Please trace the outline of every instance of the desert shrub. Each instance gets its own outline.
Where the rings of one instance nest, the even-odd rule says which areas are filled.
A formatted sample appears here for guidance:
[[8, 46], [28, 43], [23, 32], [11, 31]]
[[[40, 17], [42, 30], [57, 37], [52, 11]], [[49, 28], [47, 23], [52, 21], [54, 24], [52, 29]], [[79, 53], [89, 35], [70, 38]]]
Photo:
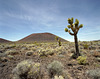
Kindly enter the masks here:
[[100, 57], [100, 52], [95, 52], [94, 51], [93, 56], [98, 57]]
[[60, 62], [58, 61], [54, 61], [47, 66], [50, 77], [54, 77], [56, 75], [61, 75], [63, 72], [63, 64]]
[[87, 44], [83, 44], [84, 49], [88, 49], [89, 45], [86, 43]]
[[71, 53], [75, 53], [75, 49], [73, 48], [71, 48], [70, 51]]
[[100, 49], [97, 50], [95, 51], [100, 53]]
[[95, 67], [100, 67], [100, 64], [95, 64]]
[[94, 50], [90, 50], [90, 54], [93, 54], [95, 51]]
[[100, 79], [100, 69], [94, 69], [92, 70], [88, 70], [86, 73], [90, 76], [94, 78], [92, 79]]
[[39, 54], [39, 56], [47, 56], [45, 52], [47, 51], [41, 48], [38, 52]]
[[88, 50], [95, 50], [96, 48], [96, 47], [92, 45], [92, 46], [87, 47], [90, 49]]
[[0, 57], [5, 57], [8, 56], [4, 53], [0, 53]]
[[41, 48], [39, 51], [39, 56], [44, 56], [53, 55], [54, 53], [54, 49], [50, 48], [46, 48], [46, 49]]
[[83, 56], [85, 57], [82, 56], [80, 56], [77, 58], [78, 64], [82, 65], [86, 65], [87, 62], [86, 61], [87, 57]]
[[10, 55], [14, 55], [19, 54], [17, 50], [7, 50], [5, 53], [5, 54]]
[[10, 55], [6, 56], [10, 59], [14, 59], [14, 56]]
[[31, 56], [33, 53], [33, 51], [28, 51], [24, 54], [27, 56]]
[[100, 58], [99, 57], [95, 59], [98, 60], [96, 61], [100, 62]]
[[21, 50], [22, 51], [28, 50], [28, 48], [26, 47], [22, 47]]
[[17, 65], [13, 70], [12, 72], [13, 74], [13, 79], [38, 79], [38, 77], [40, 74], [39, 75], [40, 69], [40, 63], [35, 63], [31, 60], [26, 60], [22, 61], [19, 63]]
[[55, 50], [53, 49], [49, 49], [46, 51], [46, 55], [53, 55], [55, 52]]
[[38, 49], [36, 47], [32, 47], [31, 50], [36, 51]]
[[36, 40], [33, 44], [37, 44]]
[[40, 73], [40, 63], [35, 63], [32, 67], [28, 73], [28, 78], [31, 79], [29, 78], [35, 79], [39, 79]]
[[64, 54], [68, 51], [65, 51], [68, 49], [63, 46], [61, 46], [56, 48], [55, 47], [55, 52], [58, 54]]
[[12, 45], [5, 45], [4, 49], [5, 48], [6, 49], [15, 48], [17, 46], [14, 44], [10, 44]]
[[7, 62], [9, 60], [5, 57], [0, 57], [0, 61], [5, 62]]

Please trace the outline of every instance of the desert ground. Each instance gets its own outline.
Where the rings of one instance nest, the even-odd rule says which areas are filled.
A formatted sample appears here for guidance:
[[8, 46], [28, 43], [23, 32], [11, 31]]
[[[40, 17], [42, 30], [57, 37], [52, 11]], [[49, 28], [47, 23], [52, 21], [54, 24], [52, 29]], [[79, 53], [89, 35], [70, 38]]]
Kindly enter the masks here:
[[74, 42], [62, 42], [62, 45], [60, 46], [56, 43], [58, 42], [50, 43], [39, 43], [35, 42], [31, 43], [4, 43], [6, 44], [2, 43], [0, 45], [0, 79], [100, 79], [100, 41], [87, 41], [89, 42], [83, 41], [84, 42], [79, 41], [79, 50], [81, 54], [77, 59], [73, 59], [72, 57], [75, 51], [75, 49]]

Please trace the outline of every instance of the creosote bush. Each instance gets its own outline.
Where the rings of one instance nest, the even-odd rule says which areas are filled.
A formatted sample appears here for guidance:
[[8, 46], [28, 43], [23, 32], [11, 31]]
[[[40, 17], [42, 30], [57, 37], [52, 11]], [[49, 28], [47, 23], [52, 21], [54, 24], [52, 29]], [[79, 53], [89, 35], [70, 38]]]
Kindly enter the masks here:
[[28, 78], [31, 79], [29, 78], [35, 79], [39, 79], [40, 73], [40, 63], [35, 63], [32, 67], [28, 73]]
[[92, 79], [100, 79], [100, 68], [96, 68], [98, 69], [88, 70], [86, 73], [90, 76], [94, 78]]
[[44, 56], [53, 55], [54, 53], [54, 49], [50, 48], [52, 49], [45, 48], [47, 49], [40, 49], [39, 52], [39, 56]]
[[77, 58], [78, 64], [82, 65], [86, 65], [87, 61], [86, 62], [87, 57], [83, 56], [85, 57], [82, 56], [80, 56]]
[[47, 66], [50, 77], [54, 77], [56, 75], [61, 75], [63, 72], [63, 67], [64, 67], [62, 63], [58, 61], [54, 61]]
[[31, 60], [26, 60], [22, 61], [19, 63], [17, 65], [13, 70], [12, 72], [13, 74], [13, 79], [38, 79], [38, 78], [40, 75], [40, 63], [35, 63]]

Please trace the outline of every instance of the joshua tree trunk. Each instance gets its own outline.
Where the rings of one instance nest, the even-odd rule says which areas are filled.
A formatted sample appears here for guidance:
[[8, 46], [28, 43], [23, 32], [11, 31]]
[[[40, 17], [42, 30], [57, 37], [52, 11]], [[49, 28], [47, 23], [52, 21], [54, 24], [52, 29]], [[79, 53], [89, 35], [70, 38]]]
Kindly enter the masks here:
[[75, 53], [76, 57], [80, 56], [78, 45], [78, 43], [77, 34], [74, 35], [75, 44], [76, 52]]

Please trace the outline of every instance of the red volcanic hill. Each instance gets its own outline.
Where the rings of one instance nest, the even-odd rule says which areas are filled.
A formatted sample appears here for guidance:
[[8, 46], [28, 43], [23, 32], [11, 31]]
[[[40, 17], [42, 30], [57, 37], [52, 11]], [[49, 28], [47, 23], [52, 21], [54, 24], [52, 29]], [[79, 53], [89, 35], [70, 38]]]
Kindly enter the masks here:
[[[36, 33], [32, 34], [18, 41], [19, 42], [36, 42], [34, 41], [39, 42], [56, 42], [55, 38], [56, 36], [56, 35], [49, 33]], [[60, 38], [62, 42], [65, 42], [68, 41], [60, 37], [57, 38]]]
[[11, 43], [11, 41], [4, 39], [0, 38], [0, 43]]

